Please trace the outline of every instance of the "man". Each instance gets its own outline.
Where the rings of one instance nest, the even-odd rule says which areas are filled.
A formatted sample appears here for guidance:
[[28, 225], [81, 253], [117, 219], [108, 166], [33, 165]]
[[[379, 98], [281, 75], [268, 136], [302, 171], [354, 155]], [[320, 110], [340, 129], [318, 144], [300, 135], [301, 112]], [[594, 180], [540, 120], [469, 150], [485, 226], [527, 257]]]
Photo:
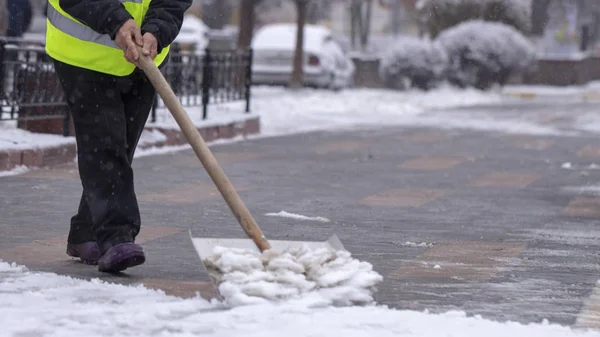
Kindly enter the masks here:
[[136, 65], [139, 59], [138, 46], [143, 49], [142, 53], [152, 58], [158, 67], [166, 62], [170, 45], [180, 31], [185, 11], [192, 5], [192, 0], [50, 0], [47, 15], [46, 51], [53, 60], [57, 75], [64, 91], [75, 128], [78, 164], [83, 191], [77, 214], [72, 217], [67, 246], [67, 254], [89, 264], [97, 264], [100, 272], [118, 272], [145, 262], [144, 250], [134, 242], [140, 228], [140, 215], [134, 188], [133, 172], [131, 165], [136, 147], [149, 115], [155, 96], [155, 90], [143, 72]]

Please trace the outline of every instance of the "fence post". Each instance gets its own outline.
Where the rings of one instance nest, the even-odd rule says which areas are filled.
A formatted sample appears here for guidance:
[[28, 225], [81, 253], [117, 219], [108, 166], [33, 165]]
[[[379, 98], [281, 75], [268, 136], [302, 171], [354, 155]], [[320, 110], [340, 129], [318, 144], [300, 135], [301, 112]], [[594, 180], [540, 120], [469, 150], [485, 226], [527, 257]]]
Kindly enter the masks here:
[[203, 117], [203, 119], [207, 119], [207, 111], [208, 105], [210, 101], [210, 89], [212, 85], [213, 76], [212, 71], [212, 59], [210, 50], [206, 47], [205, 54], [203, 64], [203, 69], [202, 92]]
[[[3, 102], [3, 104], [8, 104], [8, 99], [6, 88], [6, 83], [7, 79], [6, 72], [6, 45], [7, 41], [1, 38], [0, 43], [0, 99], [2, 101], [6, 100], [7, 102]], [[2, 118], [2, 111], [0, 114], [0, 121]], [[11, 108], [11, 119], [13, 112]]]
[[248, 51], [247, 60], [246, 71], [245, 92], [246, 105], [245, 112], [248, 113], [250, 112], [250, 103], [252, 78], [252, 70], [253, 54], [253, 50], [251, 47]]

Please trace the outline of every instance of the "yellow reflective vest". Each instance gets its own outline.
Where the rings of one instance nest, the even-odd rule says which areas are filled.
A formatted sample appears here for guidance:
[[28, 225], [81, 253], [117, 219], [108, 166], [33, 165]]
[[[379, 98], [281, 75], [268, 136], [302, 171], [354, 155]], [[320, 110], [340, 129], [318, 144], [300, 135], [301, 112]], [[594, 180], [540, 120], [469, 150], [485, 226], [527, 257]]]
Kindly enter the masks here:
[[[107, 34], [100, 34], [71, 16], [61, 9], [58, 0], [49, 0], [47, 19], [46, 42], [46, 51], [49, 56], [61, 62], [74, 66], [117, 76], [125, 76], [131, 74], [136, 66], [126, 60], [123, 52]], [[152, 0], [119, 0], [133, 17], [137, 24], [141, 26], [146, 13]], [[155, 59], [155, 63], [158, 67], [166, 58], [170, 49], [167, 45]]]

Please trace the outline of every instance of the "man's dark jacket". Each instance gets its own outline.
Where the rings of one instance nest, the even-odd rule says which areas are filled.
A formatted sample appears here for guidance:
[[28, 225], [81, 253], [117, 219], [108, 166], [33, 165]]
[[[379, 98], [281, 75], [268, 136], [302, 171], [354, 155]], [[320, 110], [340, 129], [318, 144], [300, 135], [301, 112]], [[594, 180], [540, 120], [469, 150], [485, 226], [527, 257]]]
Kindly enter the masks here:
[[[123, 23], [132, 18], [123, 5], [117, 0], [59, 0], [59, 4], [63, 10], [100, 34], [109, 34], [113, 40], [116, 34]], [[178, 34], [182, 24], [184, 15], [187, 10], [192, 4], [192, 0], [152, 0], [148, 11], [141, 27], [142, 34], [147, 32], [151, 33], [156, 37], [158, 44], [157, 50], [159, 54], [164, 47], [172, 43]]]

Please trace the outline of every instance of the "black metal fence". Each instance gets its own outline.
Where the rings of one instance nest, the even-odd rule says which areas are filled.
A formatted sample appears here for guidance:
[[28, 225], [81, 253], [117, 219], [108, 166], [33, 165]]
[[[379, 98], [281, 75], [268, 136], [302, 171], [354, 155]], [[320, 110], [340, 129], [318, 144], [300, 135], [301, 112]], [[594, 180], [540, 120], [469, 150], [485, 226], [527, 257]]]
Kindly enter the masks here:
[[[210, 104], [215, 104], [242, 100], [246, 101], [245, 112], [250, 112], [250, 98], [252, 67], [252, 50], [246, 51], [213, 51], [208, 49], [200, 53], [185, 53], [180, 51], [177, 45], [174, 45], [171, 54], [171, 59], [161, 70], [184, 106], [203, 106], [203, 119], [207, 119], [207, 109]], [[155, 104], [152, 114], [152, 121], [156, 121], [156, 110], [162, 104]]]
[[[66, 109], [65, 98], [50, 58], [45, 51], [43, 43], [39, 42], [0, 38], [0, 120], [16, 120], [18, 126], [32, 131], [56, 133], [58, 128], [66, 136], [71, 135], [70, 124], [70, 116]], [[171, 51], [170, 61], [160, 68], [184, 107], [203, 107], [203, 119], [207, 118], [208, 105], [241, 100], [246, 102], [245, 113], [249, 112], [252, 65], [252, 51], [216, 51], [206, 50], [200, 53], [182, 51], [175, 43]], [[157, 109], [162, 107], [162, 102], [157, 98], [150, 117], [152, 121], [156, 121]]]
[[0, 120], [16, 120], [19, 127], [28, 128], [29, 124], [34, 126], [36, 121], [44, 121], [44, 125], [60, 125], [64, 134], [68, 135], [69, 117], [65, 108], [64, 97], [58, 80], [55, 75], [51, 61], [45, 52], [44, 45], [38, 42], [3, 38], [0, 42], [0, 105], [2, 109], [0, 115]]

